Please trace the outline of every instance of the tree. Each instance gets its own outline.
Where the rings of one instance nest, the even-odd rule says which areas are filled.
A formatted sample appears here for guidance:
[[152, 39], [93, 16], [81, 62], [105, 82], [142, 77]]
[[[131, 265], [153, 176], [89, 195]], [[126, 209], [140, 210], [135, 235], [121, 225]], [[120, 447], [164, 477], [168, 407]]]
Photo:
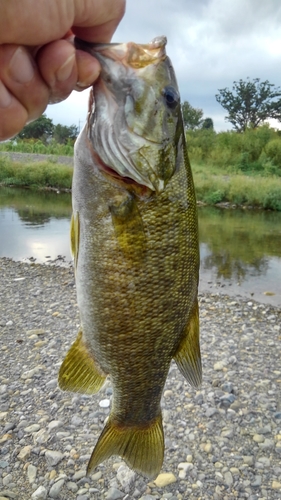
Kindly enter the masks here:
[[193, 130], [200, 127], [202, 120], [203, 114], [203, 110], [198, 108], [193, 108], [188, 101], [184, 101], [182, 105], [183, 122], [186, 129], [190, 129]]
[[252, 81], [248, 77], [247, 80], [234, 81], [232, 91], [227, 88], [219, 89], [219, 93], [215, 96], [217, 101], [227, 110], [228, 114], [225, 119], [231, 123], [238, 132], [244, 131], [249, 127], [255, 128], [269, 118], [275, 118], [281, 121], [281, 91], [280, 87], [276, 87], [267, 80], [261, 83], [259, 77]]
[[52, 136], [54, 125], [51, 119], [47, 118], [46, 114], [42, 114], [38, 119], [30, 123], [24, 127], [17, 137], [24, 139], [28, 139], [32, 138], [37, 139], [45, 139]]
[[212, 129], [213, 131], [214, 127], [214, 126], [212, 118], [208, 117], [204, 119], [201, 126], [202, 129]]
[[77, 137], [79, 132], [78, 133], [78, 128], [76, 125], [66, 126], [60, 124], [56, 124], [54, 128], [53, 137], [58, 143], [65, 144], [70, 139], [74, 141]]

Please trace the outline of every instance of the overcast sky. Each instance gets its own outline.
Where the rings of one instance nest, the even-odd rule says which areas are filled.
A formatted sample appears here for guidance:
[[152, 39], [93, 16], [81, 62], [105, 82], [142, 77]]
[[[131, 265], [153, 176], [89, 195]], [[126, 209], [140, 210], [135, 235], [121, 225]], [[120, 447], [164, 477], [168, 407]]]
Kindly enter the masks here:
[[[281, 86], [281, 0], [127, 0], [127, 11], [113, 38], [114, 42], [124, 42], [133, 41], [145, 44], [157, 35], [166, 35], [168, 39], [167, 52], [172, 60], [178, 80], [182, 101], [188, 100], [192, 106], [203, 109], [204, 117], [212, 117], [216, 131], [231, 129], [231, 125], [223, 119], [227, 112], [216, 102], [215, 95], [220, 88], [231, 87], [234, 80], [259, 78], [263, 81], [268, 80], [276, 86]], [[47, 114], [54, 122], [69, 125], [74, 124], [81, 127], [86, 119], [88, 90], [80, 94], [75, 92], [63, 103], [47, 107]]]

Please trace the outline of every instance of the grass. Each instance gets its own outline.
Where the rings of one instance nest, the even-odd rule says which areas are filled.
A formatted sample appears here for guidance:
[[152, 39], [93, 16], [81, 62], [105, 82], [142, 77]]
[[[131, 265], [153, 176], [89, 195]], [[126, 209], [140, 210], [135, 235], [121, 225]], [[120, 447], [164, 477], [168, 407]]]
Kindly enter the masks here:
[[22, 140], [17, 138], [16, 140], [12, 140], [0, 143], [0, 151], [11, 152], [17, 152], [33, 154], [43, 154], [63, 156], [73, 156], [73, 147], [74, 141], [69, 140], [67, 144], [60, 144], [54, 140], [52, 140], [47, 144], [38, 139], [26, 139]]
[[248, 176], [241, 174], [237, 174], [221, 175], [216, 168], [212, 169], [213, 167], [193, 165], [192, 167], [197, 199], [211, 205], [222, 202], [228, 202], [239, 205], [243, 205], [257, 207], [274, 210], [281, 211], [281, 178], [277, 176], [265, 177], [257, 175], [253, 176]]
[[3, 185], [11, 185], [35, 188], [48, 188], [69, 189], [71, 188], [73, 169], [70, 167], [47, 161], [27, 163], [13, 162], [6, 158], [0, 158], [0, 183]]

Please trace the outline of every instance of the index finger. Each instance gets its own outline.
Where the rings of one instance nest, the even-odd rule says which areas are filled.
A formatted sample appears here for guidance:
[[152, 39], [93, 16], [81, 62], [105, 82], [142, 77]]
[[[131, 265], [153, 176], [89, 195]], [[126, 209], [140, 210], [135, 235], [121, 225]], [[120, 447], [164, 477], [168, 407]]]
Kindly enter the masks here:
[[75, 34], [88, 41], [97, 42], [109, 42], [125, 11], [125, 0], [34, 0], [4, 0], [0, 0], [0, 44], [4, 44], [15, 43], [21, 45], [38, 45], [45, 44], [63, 37], [67, 31], [71, 28]]

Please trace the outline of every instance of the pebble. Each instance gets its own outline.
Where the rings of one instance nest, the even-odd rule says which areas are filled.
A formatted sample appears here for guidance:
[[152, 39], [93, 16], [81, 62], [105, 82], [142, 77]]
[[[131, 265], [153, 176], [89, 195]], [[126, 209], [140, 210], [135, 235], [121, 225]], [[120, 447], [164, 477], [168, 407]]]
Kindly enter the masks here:
[[168, 485], [177, 481], [177, 480], [174, 474], [172, 473], [161, 473], [163, 474], [159, 474], [157, 478], [154, 481], [155, 485], [162, 488]]
[[31, 464], [29, 464], [27, 470], [27, 475], [29, 483], [34, 483], [36, 478], [37, 472], [37, 467]]
[[106, 494], [105, 498], [107, 499], [105, 500], [116, 500], [121, 499], [124, 497], [124, 493], [118, 489], [113, 487], [111, 489], [110, 487]]
[[[57, 375], [64, 355], [75, 338], [79, 323], [72, 268], [23, 264], [0, 258], [1, 276], [0, 298], [1, 308], [0, 327], [1, 337], [0, 410], [0, 498], [31, 500], [53, 498], [64, 500], [118, 499], [123, 500], [177, 500], [194, 499], [231, 500], [237, 498], [245, 500], [281, 500], [281, 407], [280, 335], [281, 313], [280, 309], [250, 300], [251, 305], [238, 297], [234, 300], [217, 293], [204, 293], [199, 296], [200, 307], [203, 368], [203, 383], [198, 392], [189, 386], [172, 362], [162, 398], [163, 420], [166, 446], [163, 467], [155, 482], [147, 480], [129, 469], [119, 457], [111, 457], [86, 476], [86, 466], [94, 445], [108, 415], [111, 402], [112, 389], [109, 379], [97, 395], [87, 396], [63, 392], [57, 386]], [[13, 326], [6, 326], [7, 321], [13, 321]], [[13, 281], [24, 276], [24, 281]]]
[[64, 457], [63, 453], [59, 452], [61, 451], [47, 450], [45, 453], [45, 457], [48, 464], [48, 465], [53, 466], [57, 465]]
[[57, 498], [60, 494], [62, 488], [65, 482], [65, 480], [64, 479], [60, 479], [54, 483], [51, 487], [49, 492], [49, 496], [52, 498]]
[[47, 497], [47, 491], [45, 487], [43, 486], [39, 486], [34, 492], [31, 496], [32, 500], [45, 500]]

